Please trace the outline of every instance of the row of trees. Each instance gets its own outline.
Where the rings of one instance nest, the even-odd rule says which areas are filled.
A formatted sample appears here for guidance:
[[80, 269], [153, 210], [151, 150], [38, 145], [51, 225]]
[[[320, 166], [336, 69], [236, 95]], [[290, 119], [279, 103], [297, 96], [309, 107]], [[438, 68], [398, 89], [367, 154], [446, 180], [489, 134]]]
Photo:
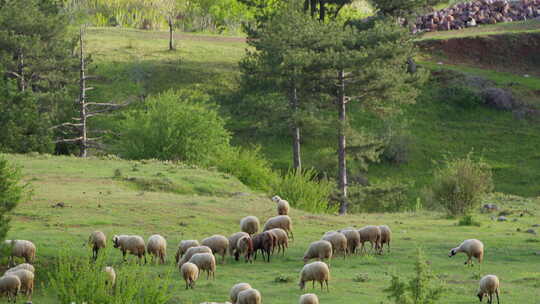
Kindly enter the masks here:
[[[396, 18], [401, 16], [401, 11], [397, 12], [392, 1], [375, 2], [379, 15], [363, 22], [348, 23], [336, 18], [341, 8], [350, 1], [289, 1], [273, 12], [259, 17], [260, 22], [249, 30], [249, 43], [253, 48], [242, 61], [243, 85], [246, 91], [257, 91], [263, 94], [279, 93], [286, 98], [273, 99], [276, 103], [287, 102], [286, 106], [269, 105], [284, 109], [292, 140], [292, 162], [295, 169], [302, 170], [301, 144], [304, 119], [310, 119], [322, 112], [328, 113], [328, 109], [335, 113], [332, 125], [336, 132], [337, 174], [341, 214], [346, 213], [348, 205], [348, 188], [347, 161], [349, 153], [356, 158], [370, 150], [377, 149], [377, 145], [367, 142], [356, 143], [351, 146], [347, 136], [354, 132], [349, 126], [347, 115], [348, 108], [354, 106], [381, 116], [387, 116], [399, 111], [400, 105], [413, 103], [417, 94], [417, 88], [425, 78], [422, 73], [409, 73], [407, 62], [416, 52], [409, 30], [398, 25]], [[415, 2], [416, 7], [426, 4]], [[413, 5], [404, 0], [404, 5]]]

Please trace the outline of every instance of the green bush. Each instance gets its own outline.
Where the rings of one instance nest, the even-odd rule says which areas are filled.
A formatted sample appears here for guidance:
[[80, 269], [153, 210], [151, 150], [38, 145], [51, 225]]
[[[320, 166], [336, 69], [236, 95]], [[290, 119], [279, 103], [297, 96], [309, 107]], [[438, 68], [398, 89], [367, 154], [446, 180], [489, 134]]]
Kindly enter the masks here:
[[230, 133], [225, 129], [225, 120], [221, 118], [216, 108], [208, 102], [208, 96], [201, 93], [189, 91], [170, 91], [148, 98], [144, 103], [125, 113], [119, 125], [120, 135], [114, 144], [114, 148], [120, 156], [130, 159], [152, 159], [184, 161], [190, 163], [205, 165], [210, 163], [224, 150], [229, 148]]
[[365, 212], [393, 212], [402, 211], [406, 209], [410, 209], [410, 205], [406, 204], [407, 198], [408, 185], [398, 182], [388, 180], [382, 182], [366, 186], [358, 185], [353, 185], [349, 188], [350, 212], [352, 213]]
[[459, 220], [458, 225], [461, 226], [477, 226], [477, 227], [481, 226], [481, 223], [479, 221], [475, 220], [473, 216], [471, 215], [465, 215]]
[[304, 170], [295, 170], [291, 169], [277, 182], [273, 190], [273, 193], [289, 201], [292, 207], [302, 209], [311, 212], [319, 213], [326, 212], [334, 212], [334, 208], [329, 205], [330, 196], [335, 188], [334, 183], [326, 179], [318, 179], [317, 173], [314, 169]]
[[481, 204], [482, 197], [493, 190], [492, 174], [489, 165], [482, 160], [474, 160], [471, 153], [465, 158], [446, 160], [443, 166], [435, 171], [433, 182], [429, 191], [434, 203], [444, 209], [451, 215], [466, 215]]
[[236, 147], [231, 147], [221, 153], [215, 164], [219, 171], [231, 174], [237, 178], [243, 183], [251, 188], [268, 192], [272, 189], [272, 186], [279, 180], [279, 175], [271, 169], [270, 164], [261, 154], [259, 148], [247, 149]]
[[114, 265], [116, 276], [116, 283], [113, 287], [108, 283], [106, 273], [102, 270], [108, 265], [104, 262], [108, 259], [108, 251], [104, 250], [95, 262], [87, 258], [78, 257], [74, 249], [61, 249], [54, 263], [53, 270], [48, 273], [48, 280], [51, 285], [50, 291], [60, 304], [81, 303], [108, 304], [163, 304], [168, 302], [171, 297], [168, 287], [171, 282], [170, 274], [158, 276], [137, 265], [125, 264], [119, 267]]
[[463, 109], [473, 109], [483, 104], [482, 98], [476, 92], [469, 88], [465, 86], [451, 86], [449, 87], [445, 87], [440, 89], [439, 94], [439, 99], [442, 100], [448, 104], [456, 106]]
[[432, 272], [421, 249], [417, 249], [417, 258], [415, 264], [415, 276], [411, 278], [406, 282], [396, 274], [392, 275], [391, 284], [384, 292], [388, 294], [388, 298], [397, 304], [433, 304], [437, 303], [445, 291], [443, 284]]
[[25, 193], [25, 188], [26, 186], [21, 183], [21, 175], [19, 169], [8, 164], [7, 160], [0, 156], [0, 248], [4, 243], [3, 241], [9, 228], [9, 223], [10, 219], [8, 215], [10, 211], [12, 211], [23, 197]]

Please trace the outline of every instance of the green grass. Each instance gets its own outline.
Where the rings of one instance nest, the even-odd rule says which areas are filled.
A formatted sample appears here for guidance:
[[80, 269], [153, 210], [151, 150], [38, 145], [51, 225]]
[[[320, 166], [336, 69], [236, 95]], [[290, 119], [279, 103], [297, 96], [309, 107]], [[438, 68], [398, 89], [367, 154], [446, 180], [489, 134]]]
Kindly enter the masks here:
[[466, 28], [461, 30], [443, 31], [429, 32], [423, 35], [419, 40], [438, 39], [445, 39], [469, 37], [491, 35], [505, 33], [527, 33], [540, 32], [540, 20], [530, 20], [526, 21], [522, 21], [501, 23], [490, 25], [482, 25], [470, 28]]
[[[538, 251], [538, 236], [515, 231], [518, 227], [523, 231], [540, 221], [538, 200], [499, 195], [490, 199], [502, 208], [516, 211], [527, 209], [533, 213], [522, 216], [510, 215], [508, 222], [493, 222], [488, 214], [476, 214], [475, 219], [482, 223], [481, 227], [457, 226], [458, 219], [449, 219], [441, 214], [432, 212], [335, 216], [331, 215], [314, 215], [294, 209], [290, 212], [294, 223], [295, 240], [284, 257], [276, 257], [268, 264], [258, 260], [253, 264], [228, 260], [225, 265], [218, 265], [215, 281], [198, 280], [195, 290], [185, 291], [183, 283], [172, 262], [176, 244], [182, 239], [200, 239], [216, 233], [229, 235], [237, 231], [240, 218], [250, 214], [258, 216], [262, 221], [275, 214], [274, 204], [264, 195], [249, 190], [234, 178], [218, 173], [185, 166], [153, 162], [138, 162], [92, 158], [85, 160], [69, 157], [6, 155], [8, 160], [21, 166], [26, 180], [31, 182], [34, 192], [33, 198], [20, 204], [14, 212], [9, 238], [32, 240], [37, 246], [37, 266], [38, 280], [33, 299], [35, 303], [52, 304], [58, 303], [50, 294], [46, 273], [58, 252], [67, 246], [80, 256], [91, 257], [91, 250], [82, 246], [91, 231], [100, 229], [107, 234], [110, 257], [108, 263], [121, 270], [121, 253], [111, 246], [110, 238], [116, 233], [139, 234], [146, 238], [155, 232], [164, 235], [168, 241], [168, 263], [164, 265], [145, 265], [145, 271], [162, 274], [173, 271], [173, 282], [169, 291], [173, 296], [171, 303], [196, 303], [227, 300], [229, 287], [238, 282], [245, 281], [261, 291], [264, 303], [276, 304], [295, 303], [302, 293], [297, 286], [298, 274], [303, 264], [301, 258], [309, 243], [319, 239], [325, 231], [351, 226], [357, 227], [369, 224], [389, 224], [393, 231], [392, 252], [381, 256], [356, 256], [345, 259], [337, 258], [331, 262], [330, 294], [315, 290], [323, 303], [388, 303], [382, 290], [390, 284], [390, 273], [396, 272], [403, 277], [412, 275], [416, 246], [423, 247], [433, 270], [446, 281], [449, 291], [439, 303], [465, 304], [476, 301], [477, 274], [498, 274], [502, 283], [502, 301], [506, 303], [529, 303], [540, 296], [539, 282], [540, 272], [534, 252]], [[116, 169], [120, 169], [124, 176], [131, 175], [152, 180], [157, 175], [164, 174], [177, 185], [198, 188], [214, 187], [214, 194], [202, 193], [180, 194], [176, 193], [143, 191], [114, 177]], [[483, 241], [486, 247], [485, 261], [480, 270], [463, 266], [465, 255], [459, 255], [451, 259], [447, 257], [448, 251], [467, 238], [477, 238]], [[66, 208], [51, 208], [56, 202], [65, 202]]]
[[[372, 182], [390, 178], [410, 183], [412, 187], [410, 198], [414, 201], [421, 188], [430, 182], [434, 161], [440, 160], [444, 154], [463, 156], [473, 150], [482, 155], [495, 167], [494, 177], [496, 190], [524, 196], [535, 196], [540, 194], [535, 181], [539, 179], [540, 153], [540, 125], [534, 121], [516, 120], [511, 113], [492, 110], [481, 107], [466, 111], [447, 104], [436, 93], [439, 87], [446, 84], [431, 83], [417, 103], [404, 109], [405, 118], [410, 121], [410, 131], [413, 137], [410, 162], [399, 167], [386, 163], [372, 164], [367, 176]], [[178, 51], [167, 51], [167, 38], [166, 33], [136, 30], [95, 28], [89, 30], [88, 47], [94, 61], [94, 74], [100, 77], [91, 83], [97, 89], [90, 91], [90, 100], [98, 101], [121, 100], [134, 96], [153, 94], [171, 88], [195, 88], [209, 93], [222, 107], [224, 113], [236, 113], [234, 101], [228, 100], [227, 96], [237, 88], [239, 75], [238, 62], [242, 57], [247, 46], [242, 38], [188, 35], [177, 36]], [[500, 86], [509, 87], [528, 103], [539, 104], [540, 79], [490, 70], [445, 64], [441, 66], [426, 61], [421, 64], [432, 70], [451, 69], [486, 78]], [[291, 150], [289, 136], [266, 136], [244, 137], [242, 130], [235, 126], [245, 126], [241, 113], [232, 115], [230, 126], [234, 133], [234, 142], [241, 145], [259, 144], [275, 168], [286, 170], [291, 164]], [[335, 139], [312, 136], [305, 136], [302, 147], [304, 167], [320, 166], [319, 151], [333, 149]], [[365, 113], [352, 103], [350, 110], [352, 124], [356, 128], [366, 128], [374, 132], [381, 132], [383, 122]]]

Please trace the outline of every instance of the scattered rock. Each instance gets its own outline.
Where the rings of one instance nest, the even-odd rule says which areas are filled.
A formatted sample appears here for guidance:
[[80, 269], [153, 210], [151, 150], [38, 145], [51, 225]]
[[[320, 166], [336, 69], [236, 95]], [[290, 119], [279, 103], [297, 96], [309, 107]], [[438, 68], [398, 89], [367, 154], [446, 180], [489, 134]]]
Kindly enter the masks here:
[[540, 227], [540, 224], [533, 224], [532, 227]]
[[53, 208], [62, 208], [66, 207], [65, 203], [63, 202], [59, 202], [50, 206]]
[[535, 235], [538, 233], [533, 229], [529, 229], [524, 232]]
[[180, 222], [179, 225], [179, 226], [186, 227], [188, 226], [188, 224], [184, 222]]
[[491, 87], [493, 88], [488, 88], [483, 91], [481, 95], [482, 95], [485, 104], [490, 107], [500, 110], [504, 110], [508, 111], [513, 109], [517, 107], [517, 104], [511, 92], [500, 88], [495, 88]]
[[499, 216], [497, 219], [497, 221], [502, 222], [503, 221], [507, 221], [507, 218], [504, 216]]

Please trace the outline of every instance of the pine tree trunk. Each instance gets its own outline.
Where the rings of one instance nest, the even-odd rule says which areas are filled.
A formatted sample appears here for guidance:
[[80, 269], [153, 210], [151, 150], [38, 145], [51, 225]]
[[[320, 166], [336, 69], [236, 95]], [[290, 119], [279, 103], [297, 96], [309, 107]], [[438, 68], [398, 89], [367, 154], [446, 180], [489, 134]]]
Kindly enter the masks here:
[[338, 96], [337, 101], [339, 117], [338, 123], [339, 125], [338, 133], [339, 131], [338, 142], [338, 181], [339, 191], [341, 195], [341, 201], [339, 210], [339, 214], [343, 215], [347, 213], [348, 206], [347, 195], [347, 179], [346, 156], [346, 111], [345, 88], [344, 71], [342, 70], [338, 72]]
[[24, 76], [24, 55], [22, 49], [19, 50], [18, 59], [18, 66], [17, 71], [19, 75], [19, 83], [18, 81], [20, 91], [23, 92], [26, 90], [26, 82]]
[[315, 0], [311, 0], [311, 16], [314, 17], [316, 13], [317, 6], [317, 2], [319, 1]]
[[323, 21], [324, 21], [326, 16], [325, 17], [326, 13], [326, 5], [325, 0], [321, 0], [319, 1], [320, 3], [320, 20]]
[[[300, 141], [301, 137], [300, 132], [300, 128], [295, 120], [291, 128], [292, 133], [293, 159], [293, 167], [297, 170], [301, 170], [301, 145]], [[291, 98], [291, 102], [292, 114], [296, 114], [298, 107], [298, 101], [297, 90], [295, 86], [292, 90]]]
[[81, 122], [79, 138], [81, 138], [79, 142], [80, 148], [80, 157], [87, 157], [87, 130], [86, 97], [85, 69], [84, 46], [83, 31], [81, 28], [80, 33], [80, 95], [79, 99], [80, 107], [80, 124]]
[[173, 33], [173, 24], [172, 19], [169, 15], [168, 21], [169, 29], [169, 49], [170, 51], [174, 50]]

